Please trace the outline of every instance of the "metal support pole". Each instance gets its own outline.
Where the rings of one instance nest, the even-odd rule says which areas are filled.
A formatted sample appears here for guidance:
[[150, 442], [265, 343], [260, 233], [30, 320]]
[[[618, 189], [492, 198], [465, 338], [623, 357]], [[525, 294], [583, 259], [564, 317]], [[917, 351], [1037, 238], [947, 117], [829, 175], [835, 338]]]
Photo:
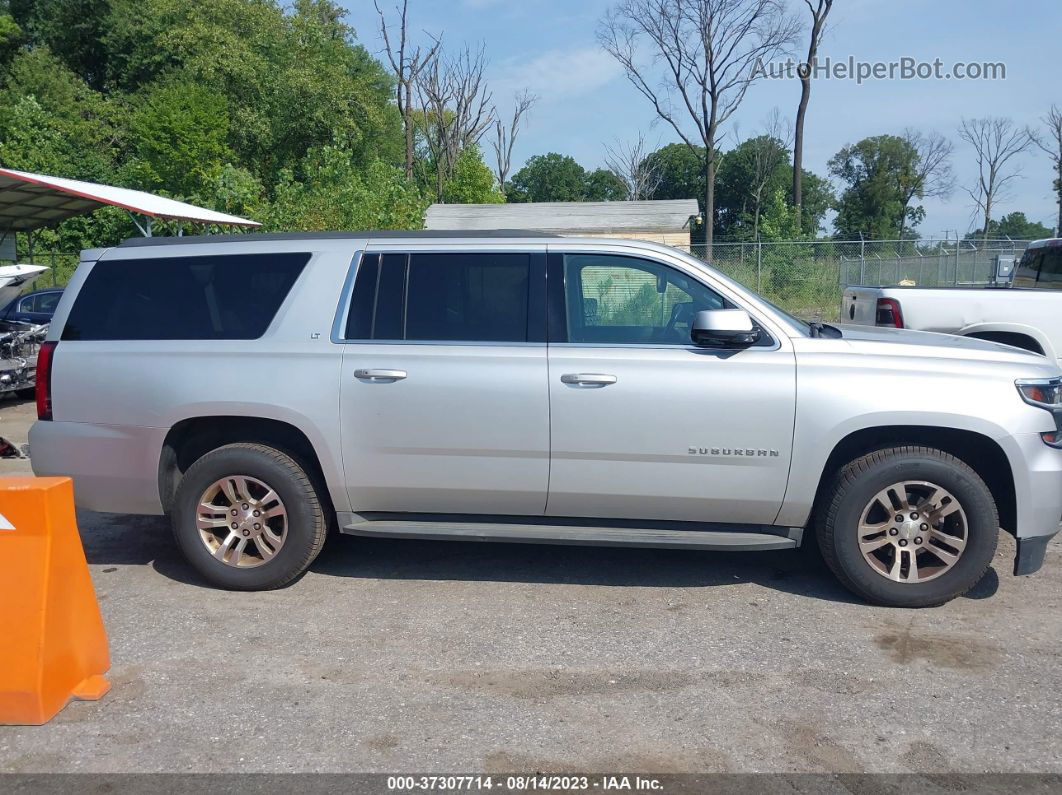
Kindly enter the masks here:
[[860, 241], [861, 245], [860, 252], [860, 285], [865, 286], [866, 269], [865, 250], [865, 239], [861, 231], [860, 233]]
[[758, 293], [762, 292], [762, 241], [758, 239], [757, 242], [757, 291]]
[[960, 255], [960, 242], [959, 231], [955, 229], [956, 233], [956, 243], [955, 266], [953, 282], [953, 286], [957, 286], [958, 278]]

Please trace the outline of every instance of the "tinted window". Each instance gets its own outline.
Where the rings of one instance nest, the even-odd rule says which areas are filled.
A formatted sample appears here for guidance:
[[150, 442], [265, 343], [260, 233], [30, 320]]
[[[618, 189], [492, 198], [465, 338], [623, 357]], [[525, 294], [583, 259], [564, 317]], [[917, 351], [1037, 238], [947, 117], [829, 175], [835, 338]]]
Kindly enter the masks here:
[[722, 297], [699, 282], [668, 266], [642, 259], [609, 255], [565, 255], [565, 282], [568, 340], [574, 343], [668, 344], [690, 345], [690, 328], [693, 317], [697, 311], [725, 308], [727, 304]]
[[209, 256], [100, 261], [94, 265], [74, 303], [62, 335], [63, 340], [154, 340], [253, 339], [262, 336], [311, 255], [306, 253]]
[[1040, 268], [1038, 280], [1038, 286], [1052, 288], [1062, 288], [1062, 247], [1051, 247], [1043, 250], [1042, 256], [1040, 260]]
[[61, 296], [59, 292], [40, 293], [37, 300], [35, 312], [54, 313], [56, 307]]
[[1016, 267], [1013, 282], [1016, 287], [1031, 287], [1035, 286], [1041, 257], [1041, 249], [1027, 249]]
[[528, 340], [528, 316], [530, 257], [525, 254], [386, 254], [376, 272], [364, 262], [356, 278], [347, 325], [347, 339], [490, 342], [522, 342]]

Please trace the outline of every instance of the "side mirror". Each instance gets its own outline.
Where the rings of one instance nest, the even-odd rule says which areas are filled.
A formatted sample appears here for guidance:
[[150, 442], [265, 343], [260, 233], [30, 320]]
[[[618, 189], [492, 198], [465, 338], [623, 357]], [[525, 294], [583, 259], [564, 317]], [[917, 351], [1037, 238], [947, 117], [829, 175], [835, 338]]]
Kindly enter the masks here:
[[691, 330], [691, 338], [694, 344], [704, 347], [726, 348], [747, 347], [756, 343], [760, 337], [760, 331], [754, 327], [750, 315], [743, 309], [720, 309], [718, 310], [704, 310], [696, 313]]

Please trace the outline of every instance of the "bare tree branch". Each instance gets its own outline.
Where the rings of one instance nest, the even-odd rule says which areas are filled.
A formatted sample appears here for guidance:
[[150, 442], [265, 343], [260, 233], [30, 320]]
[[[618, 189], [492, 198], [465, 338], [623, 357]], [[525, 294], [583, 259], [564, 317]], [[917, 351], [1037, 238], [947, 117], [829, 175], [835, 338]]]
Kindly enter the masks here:
[[1058, 203], [1058, 216], [1055, 234], [1062, 235], [1062, 110], [1053, 104], [1050, 111], [1041, 119], [1046, 128], [1046, 133], [1034, 133], [1034, 141], [1038, 147], [1047, 153], [1053, 164], [1055, 175], [1054, 186]]
[[421, 74], [415, 84], [421, 108], [419, 130], [431, 156], [435, 170], [437, 198], [441, 200], [445, 185], [453, 176], [459, 155], [468, 147], [477, 145], [484, 134], [496, 121], [496, 110], [492, 103], [492, 94], [484, 81], [484, 73], [487, 63], [484, 44], [474, 51], [467, 44], [457, 56], [435, 58]]
[[914, 168], [900, 186], [903, 202], [899, 226], [899, 238], [903, 240], [908, 214], [908, 209], [915, 198], [943, 198], [951, 194], [955, 185], [955, 179], [951, 164], [954, 147], [951, 141], [939, 133], [933, 132], [926, 134], [912, 128], [906, 128], [901, 137], [911, 148], [915, 154]]
[[391, 30], [384, 13], [379, 4], [379, 0], [374, 0], [374, 5], [379, 17], [380, 33], [384, 43], [384, 50], [396, 78], [396, 102], [402, 119], [405, 139], [405, 173], [408, 180], [413, 177], [414, 143], [413, 96], [415, 84], [421, 72], [436, 59], [441, 43], [441, 38], [432, 37], [432, 45], [424, 52], [419, 46], [410, 51], [407, 39], [407, 12], [408, 0], [402, 0], [401, 6], [396, 6], [395, 10], [398, 16], [398, 40], [392, 44]]
[[[705, 147], [705, 225], [707, 242], [711, 244], [713, 236], [715, 175], [718, 168], [719, 128], [734, 114], [750, 87], [762, 74], [756, 67], [788, 51], [799, 31], [799, 23], [788, 13], [782, 0], [622, 0], [603, 17], [597, 34], [602, 47], [618, 61], [632, 85], [652, 104], [655, 112], [689, 148]], [[641, 60], [643, 50], [651, 54], [648, 63]]]
[[748, 140], [751, 146], [753, 179], [751, 187], [754, 220], [753, 231], [755, 240], [759, 240], [759, 228], [763, 206], [767, 198], [765, 193], [772, 176], [780, 165], [788, 162], [788, 154], [792, 141], [793, 132], [791, 124], [781, 116], [776, 106], [764, 121], [762, 134]]
[[605, 167], [626, 185], [628, 201], [638, 201], [650, 198], [662, 182], [663, 173], [659, 163], [649, 157], [651, 151], [643, 134], [639, 132], [637, 140], [626, 144], [618, 141], [615, 146], [605, 145]]
[[511, 123], [507, 126], [498, 118], [495, 123], [496, 140], [492, 143], [496, 157], [499, 188], [504, 191], [505, 185], [511, 166], [512, 150], [519, 132], [521, 122], [538, 98], [525, 89], [515, 100], [513, 114]]
[[974, 148], [978, 163], [978, 179], [974, 185], [966, 189], [983, 217], [982, 240], [987, 241], [992, 212], [998, 202], [1005, 197], [1008, 185], [1020, 176], [1020, 168], [1012, 161], [1034, 144], [1034, 136], [1029, 128], [1016, 128], [1011, 119], [999, 117], [987, 117], [978, 119], [963, 119], [960, 126], [960, 137]]

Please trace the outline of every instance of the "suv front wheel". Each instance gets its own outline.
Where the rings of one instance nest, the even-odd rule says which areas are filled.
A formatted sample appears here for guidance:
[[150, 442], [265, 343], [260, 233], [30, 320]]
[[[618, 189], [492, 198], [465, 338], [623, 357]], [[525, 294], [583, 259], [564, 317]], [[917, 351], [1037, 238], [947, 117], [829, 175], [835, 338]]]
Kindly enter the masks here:
[[172, 518], [174, 536], [190, 564], [211, 584], [228, 590], [264, 590], [282, 587], [300, 576], [317, 556], [323, 544], [328, 527], [320, 497], [303, 467], [285, 452], [262, 444], [238, 443], [217, 448], [195, 461], [183, 476], [176, 493]]
[[817, 538], [825, 560], [842, 584], [860, 596], [878, 604], [902, 607], [937, 606], [966, 592], [979, 582], [991, 563], [996, 547], [999, 525], [997, 509], [990, 490], [976, 472], [960, 459], [935, 448], [908, 446], [874, 451], [849, 463], [836, 476], [818, 512]]

